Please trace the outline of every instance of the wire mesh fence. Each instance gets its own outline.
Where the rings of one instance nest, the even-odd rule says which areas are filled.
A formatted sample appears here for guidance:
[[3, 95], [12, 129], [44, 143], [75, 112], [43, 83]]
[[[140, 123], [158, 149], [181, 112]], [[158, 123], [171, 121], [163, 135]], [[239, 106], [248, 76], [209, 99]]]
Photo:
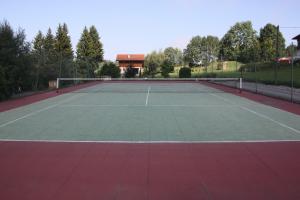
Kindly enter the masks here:
[[253, 92], [275, 97], [287, 100], [294, 102], [300, 103], [300, 60], [294, 59], [288, 59], [284, 62], [256, 63], [251, 63], [244, 66], [240, 68], [240, 76], [244, 79], [243, 89], [248, 90]]

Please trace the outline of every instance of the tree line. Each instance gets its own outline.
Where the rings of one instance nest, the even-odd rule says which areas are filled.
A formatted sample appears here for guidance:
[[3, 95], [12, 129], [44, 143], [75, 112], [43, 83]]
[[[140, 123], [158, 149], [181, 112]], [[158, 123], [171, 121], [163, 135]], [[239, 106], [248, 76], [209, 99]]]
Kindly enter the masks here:
[[104, 53], [99, 34], [95, 26], [89, 28], [85, 27], [77, 44], [76, 51], [76, 56], [73, 50], [67, 24], [59, 24], [55, 33], [49, 28], [45, 35], [39, 30], [32, 43], [26, 41], [25, 31], [21, 29], [14, 31], [8, 22], [5, 21], [0, 24], [0, 100], [6, 99], [19, 92], [24, 91], [46, 89], [50, 80], [54, 80], [58, 77], [95, 77], [94, 71], [98, 68], [98, 63], [102, 62]]
[[[88, 27], [84, 27], [83, 31], [76, 47], [76, 52], [73, 51], [70, 37], [67, 25], [64, 23], [58, 25], [55, 33], [49, 28], [45, 35], [39, 30], [32, 42], [26, 42], [25, 31], [21, 29], [14, 31], [8, 22], [6, 21], [0, 23], [0, 100], [5, 99], [23, 90], [38, 90], [48, 88], [48, 81], [54, 80], [58, 77], [86, 77], [105, 76], [120, 77], [120, 71], [114, 62], [103, 62], [103, 57], [104, 51], [100, 36], [95, 26]], [[173, 71], [175, 66], [206, 66], [217, 60], [225, 61], [228, 60], [235, 60], [243, 63], [258, 62], [258, 61], [265, 62], [273, 61], [277, 58], [283, 56], [289, 56], [294, 50], [296, 46], [285, 46], [285, 40], [282, 34], [274, 24], [267, 24], [259, 30], [259, 34], [254, 30], [251, 21], [239, 22], [232, 26], [221, 39], [215, 36], [196, 36], [191, 39], [183, 51], [177, 48], [169, 47], [160, 51], [154, 51], [146, 55], [145, 60], [145, 67], [144, 76], [153, 76], [160, 72], [164, 77], [168, 77], [169, 73]], [[131, 75], [130, 70], [125, 77]]]
[[166, 77], [163, 73], [165, 66], [165, 57], [171, 58], [172, 62], [168, 62], [171, 66], [169, 69], [177, 65], [192, 67], [197, 66], [206, 66], [215, 61], [236, 61], [244, 63], [259, 62], [271, 62], [282, 56], [291, 56], [291, 52], [295, 50], [296, 46], [291, 46], [286, 47], [284, 38], [277, 26], [269, 23], [260, 29], [259, 33], [253, 29], [251, 21], [244, 22], [239, 22], [232, 26], [220, 40], [218, 37], [209, 35], [204, 37], [200, 36], [196, 36], [191, 39], [183, 51], [170, 47], [163, 51], [155, 52], [157, 51], [152, 52], [146, 56], [145, 64], [148, 74], [154, 74], [160, 72]]

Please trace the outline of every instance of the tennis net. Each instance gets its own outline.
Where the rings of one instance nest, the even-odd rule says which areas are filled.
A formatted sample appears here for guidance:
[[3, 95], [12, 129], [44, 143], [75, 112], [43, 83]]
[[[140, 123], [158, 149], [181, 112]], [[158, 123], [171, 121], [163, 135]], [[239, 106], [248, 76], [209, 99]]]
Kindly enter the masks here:
[[92, 93], [148, 93], [150, 89], [152, 93], [204, 93], [233, 92], [241, 92], [242, 88], [242, 78], [57, 78], [57, 90], [60, 92]]

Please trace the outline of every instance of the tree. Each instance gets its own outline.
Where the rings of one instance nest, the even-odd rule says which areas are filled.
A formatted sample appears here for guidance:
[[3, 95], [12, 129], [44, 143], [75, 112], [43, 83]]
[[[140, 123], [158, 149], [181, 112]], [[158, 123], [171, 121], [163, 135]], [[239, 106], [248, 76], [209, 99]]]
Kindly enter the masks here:
[[77, 61], [79, 65], [80, 71], [80, 73], [84, 76], [89, 77], [93, 77], [94, 75], [95, 65], [93, 66], [94, 63], [92, 59], [93, 49], [93, 41], [91, 37], [87, 28], [85, 27], [82, 34], [80, 39], [77, 45]]
[[259, 46], [258, 39], [256, 33], [257, 32], [253, 29], [252, 24], [250, 21], [245, 21], [247, 22], [243, 22], [237, 23], [232, 27], [230, 29], [221, 40], [221, 48], [220, 53], [221, 57], [227, 60], [236, 60], [242, 62], [250, 62], [258, 59]]
[[[260, 31], [259, 41], [261, 49], [261, 59], [264, 61], [270, 61], [275, 59], [276, 57], [277, 59], [277, 28], [275, 25], [271, 24], [267, 24], [267, 25], [263, 27]], [[283, 37], [282, 33], [278, 30], [278, 52], [280, 57], [284, 55], [285, 55], [285, 40]]]
[[173, 63], [172, 63], [168, 60], [167, 59], [165, 60], [164, 61], [161, 67], [161, 72], [162, 76], [166, 78], [169, 77], [169, 73], [173, 71], [174, 71], [174, 67]]
[[103, 61], [103, 54], [102, 43], [100, 42], [100, 38], [98, 33], [95, 27], [93, 25], [89, 30], [85, 27], [82, 34], [80, 39], [77, 45], [77, 63], [79, 64], [80, 68], [80, 72], [83, 76], [90, 77], [94, 77], [94, 73], [97, 68], [98, 68], [98, 64], [102, 61]]
[[191, 39], [191, 40], [184, 51], [185, 62], [189, 63], [189, 66], [204, 65], [206, 66], [211, 62], [217, 59], [219, 48], [219, 40], [217, 37], [213, 36], [202, 37], [200, 36], [196, 36]]
[[206, 71], [209, 64], [214, 61], [217, 60], [219, 51], [219, 41], [218, 37], [212, 36], [206, 36], [208, 37], [203, 37], [202, 40], [201, 58], [201, 60], [202, 64], [206, 67]]
[[45, 81], [54, 80], [58, 77], [59, 71], [58, 67], [57, 66], [57, 56], [55, 50], [55, 39], [50, 28], [49, 28], [46, 35], [44, 39], [44, 43], [45, 59], [45, 69], [44, 74], [45, 72], [44, 78], [45, 76]]
[[153, 51], [145, 57], [145, 69], [146, 69], [145, 73], [152, 76], [153, 78], [155, 74], [156, 74], [158, 70], [162, 65], [165, 59], [165, 56], [163, 52], [159, 51], [160, 52]]
[[196, 36], [192, 38], [187, 46], [186, 50], [185, 48], [184, 51], [184, 60], [190, 65], [188, 66], [193, 66], [200, 65], [202, 60], [201, 53], [203, 47], [202, 44], [202, 37], [200, 36]]
[[104, 55], [103, 48], [103, 44], [101, 43], [99, 34], [95, 26], [91, 26], [89, 30], [89, 33], [93, 43], [91, 57], [92, 57], [94, 61], [98, 63], [103, 61], [103, 53]]
[[289, 45], [286, 49], [286, 51], [285, 55], [289, 57], [294, 56], [295, 56], [295, 55], [297, 51], [297, 46], [293, 44]]
[[34, 89], [37, 90], [39, 86], [40, 74], [43, 69], [41, 68], [45, 67], [45, 56], [44, 41], [44, 37], [41, 31], [38, 31], [38, 33], [34, 39], [33, 44], [33, 53], [35, 60], [35, 85]]
[[18, 88], [21, 88], [25, 90], [31, 89], [32, 83], [32, 67], [30, 51], [30, 44], [25, 41], [25, 34], [24, 30], [20, 29], [15, 33], [7, 21], [0, 24], [0, 100], [5, 99], [9, 97], [18, 91]]
[[112, 78], [119, 78], [120, 76], [120, 68], [113, 63], [114, 62], [105, 62], [101, 69], [99, 74], [101, 75], [99, 76], [110, 76]]
[[60, 23], [57, 29], [55, 40], [55, 48], [56, 54], [58, 57], [57, 61], [58, 59], [59, 72], [58, 77], [67, 76], [67, 77], [71, 75], [73, 68], [72, 69], [73, 63], [73, 52], [70, 37], [68, 34], [68, 29], [66, 24], [64, 23], [62, 26]]
[[170, 63], [168, 64], [170, 64], [174, 66], [177, 66], [183, 64], [183, 55], [181, 50], [177, 48], [169, 47], [164, 50], [165, 59]]

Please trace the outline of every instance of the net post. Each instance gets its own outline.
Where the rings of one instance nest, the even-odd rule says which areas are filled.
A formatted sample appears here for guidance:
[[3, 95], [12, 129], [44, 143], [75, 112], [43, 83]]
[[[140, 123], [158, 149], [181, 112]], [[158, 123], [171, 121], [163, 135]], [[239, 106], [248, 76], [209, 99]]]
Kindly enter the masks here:
[[57, 78], [56, 83], [56, 89], [58, 93], [59, 87], [60, 78]]
[[239, 78], [239, 88], [240, 94], [242, 91], [243, 87], [242, 82], [242, 78]]

